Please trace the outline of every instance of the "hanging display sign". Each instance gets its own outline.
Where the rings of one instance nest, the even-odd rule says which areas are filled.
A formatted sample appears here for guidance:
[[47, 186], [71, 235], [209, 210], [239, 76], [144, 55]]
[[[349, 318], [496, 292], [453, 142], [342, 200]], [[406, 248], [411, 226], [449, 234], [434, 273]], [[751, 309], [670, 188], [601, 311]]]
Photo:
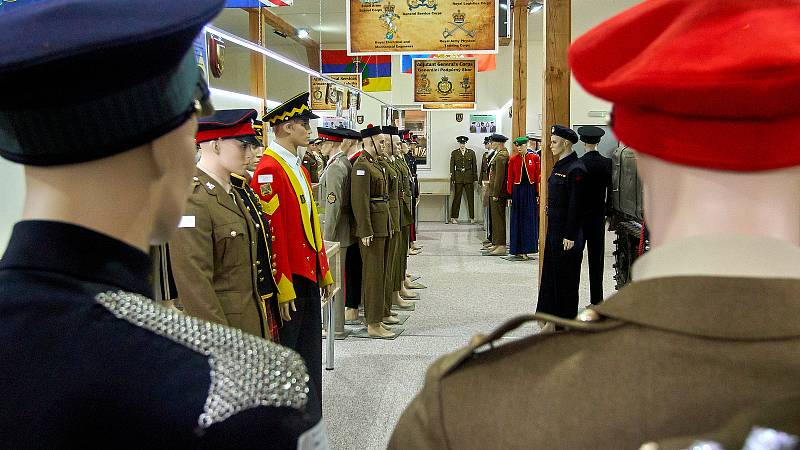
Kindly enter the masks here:
[[458, 110], [476, 110], [476, 103], [422, 103], [422, 110], [427, 111], [435, 111]]
[[[352, 99], [360, 103], [360, 98], [343, 92], [340, 88], [322, 78], [310, 76], [310, 105], [312, 110], [336, 110], [337, 101], [341, 95], [341, 107], [348, 110]], [[347, 73], [331, 74], [327, 73], [324, 75], [343, 84], [357, 89], [361, 89], [361, 74], [357, 73]]]
[[435, 53], [497, 53], [499, 42], [497, 24], [499, 0], [347, 0], [347, 19], [348, 55], [361, 55], [395, 53], [402, 54]]
[[476, 59], [415, 59], [413, 63], [414, 103], [476, 103], [475, 85], [476, 75]]

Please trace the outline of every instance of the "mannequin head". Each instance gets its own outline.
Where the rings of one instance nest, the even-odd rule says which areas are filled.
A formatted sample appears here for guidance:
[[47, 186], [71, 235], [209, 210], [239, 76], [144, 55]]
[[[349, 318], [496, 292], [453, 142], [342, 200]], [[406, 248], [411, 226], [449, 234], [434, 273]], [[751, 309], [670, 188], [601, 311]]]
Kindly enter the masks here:
[[392, 135], [391, 138], [393, 153], [393, 155], [398, 156], [402, 156], [403, 154], [403, 149], [401, 145], [401, 140], [400, 136], [396, 135]]
[[375, 141], [377, 142], [379, 155], [380, 154], [384, 156], [389, 156], [391, 153], [391, 137], [387, 134], [382, 133], [374, 137]]
[[199, 164], [211, 171], [215, 175], [224, 180], [228, 178], [231, 173], [242, 174], [252, 162], [253, 152], [251, 145], [236, 139], [217, 139], [217, 140], [200, 143], [201, 153]]
[[675, 164], [641, 153], [637, 153], [637, 169], [645, 187], [645, 213], [653, 247], [665, 242], [701, 234], [727, 234], [768, 236], [785, 240], [800, 246], [800, 166], [776, 170], [753, 172], [739, 172], [704, 169]]
[[374, 135], [376, 136], [367, 137], [362, 140], [362, 149], [375, 158], [379, 153], [379, 141], [380, 135]]
[[[328, 140], [324, 140], [321, 144], [318, 145], [319, 152], [326, 157], [330, 157], [333, 154], [337, 152], [341, 144], [342, 143]], [[309, 148], [310, 150], [310, 145]]]
[[410, 147], [407, 141], [402, 141], [400, 147], [402, 148], [400, 149], [401, 155], [403, 155], [408, 154], [410, 150]]
[[462, 151], [466, 149], [466, 144], [464, 143], [459, 143], [459, 149], [462, 150]]
[[573, 150], [573, 146], [572, 142], [559, 136], [551, 135], [551, 142], [550, 149], [554, 157], [560, 159], [570, 154]]
[[196, 120], [192, 118], [179, 127], [147, 144], [106, 158], [77, 164], [40, 167], [26, 166], [26, 195], [23, 220], [52, 220], [78, 224], [115, 237], [145, 251], [149, 245], [167, 241], [176, 228], [191, 192], [191, 181], [194, 170]]
[[290, 151], [295, 152], [300, 147], [307, 146], [311, 132], [311, 128], [309, 120], [304, 118], [292, 119], [285, 122], [280, 123], [274, 126], [275, 140], [283, 147]]
[[264, 151], [264, 146], [259, 146], [257, 147], [252, 147], [252, 157], [248, 166], [247, 170], [253, 172], [262, 158]]
[[342, 143], [341, 150], [345, 153], [347, 157], [350, 157], [359, 151], [360, 149], [359, 141], [354, 139], [344, 139]]

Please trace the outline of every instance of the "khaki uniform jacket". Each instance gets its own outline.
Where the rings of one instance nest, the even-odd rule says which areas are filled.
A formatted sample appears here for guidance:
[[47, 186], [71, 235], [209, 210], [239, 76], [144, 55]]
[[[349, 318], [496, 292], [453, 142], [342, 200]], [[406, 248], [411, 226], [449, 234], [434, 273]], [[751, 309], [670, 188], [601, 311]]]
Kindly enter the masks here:
[[409, 225], [413, 222], [412, 211], [413, 198], [412, 195], [412, 177], [410, 169], [406, 163], [405, 158], [396, 156], [395, 155], [393, 164], [395, 168], [399, 173], [400, 177], [400, 224], [402, 228]]
[[[775, 400], [800, 394], [800, 320], [800, 279], [745, 278], [714, 276], [674, 276], [633, 282], [597, 308], [598, 320], [589, 322], [553, 320], [571, 327], [571, 331], [542, 334], [502, 344], [495, 340], [536, 315], [506, 325], [494, 334], [437, 361], [429, 368], [424, 388], [401, 417], [388, 448], [397, 449], [637, 449], [641, 444], [683, 434], [698, 434], [722, 426], [733, 412], [758, 402]], [[583, 313], [584, 320], [590, 320], [593, 314]]]
[[460, 149], [452, 150], [450, 161], [450, 173], [452, 182], [458, 184], [466, 184], [478, 181], [477, 162], [476, 155], [472, 149], [467, 148], [463, 156]]
[[378, 237], [388, 237], [390, 225], [388, 185], [384, 171], [373, 156], [364, 151], [354, 164], [351, 175], [351, 203], [354, 215], [355, 229], [354, 233], [356, 237], [363, 238], [371, 236]]
[[489, 160], [490, 160], [489, 156], [491, 151], [487, 151], [483, 154], [481, 163], [480, 174], [480, 181], [482, 182], [486, 181], [487, 183], [489, 179]]
[[341, 247], [348, 247], [354, 243], [354, 238], [352, 234], [353, 222], [353, 213], [351, 205], [351, 179], [352, 165], [344, 153], [339, 153], [328, 165], [320, 181], [321, 187], [320, 192], [325, 205], [325, 221], [323, 229], [323, 235], [325, 240], [333, 242], [339, 242]]
[[490, 176], [489, 187], [487, 191], [489, 198], [496, 197], [500, 199], [504, 199], [508, 197], [507, 192], [507, 183], [509, 154], [506, 149], [500, 149], [492, 161], [490, 169]]
[[264, 321], [257, 286], [257, 267], [264, 266], [269, 267], [270, 261], [259, 261], [257, 253], [256, 230], [241, 200], [233, 189], [229, 195], [213, 178], [198, 168], [193, 183], [193, 189], [184, 215], [194, 217], [194, 226], [179, 229], [170, 244], [170, 255], [179, 296], [187, 314], [206, 320], [237, 328], [256, 336], [267, 337], [268, 326]]
[[392, 232], [399, 232], [401, 228], [400, 205], [400, 177], [398, 171], [388, 157], [379, 155], [378, 160], [379, 165], [383, 168], [386, 178], [389, 198], [390, 224]]

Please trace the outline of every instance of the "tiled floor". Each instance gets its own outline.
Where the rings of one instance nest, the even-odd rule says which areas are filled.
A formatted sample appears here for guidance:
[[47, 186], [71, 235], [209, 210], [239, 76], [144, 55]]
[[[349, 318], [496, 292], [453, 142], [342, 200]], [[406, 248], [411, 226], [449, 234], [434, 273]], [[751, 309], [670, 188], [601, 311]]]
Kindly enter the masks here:
[[[439, 356], [463, 346], [477, 333], [487, 333], [509, 318], [536, 311], [538, 260], [524, 262], [511, 262], [495, 257], [482, 257], [479, 250], [484, 233], [480, 225], [448, 225], [437, 223], [423, 223], [417, 241], [424, 246], [423, 252], [409, 259], [409, 272], [423, 277], [418, 281], [429, 287], [420, 291], [422, 298], [404, 326], [405, 332], [394, 341], [351, 338], [336, 342], [335, 370], [324, 372], [324, 413], [333, 449], [384, 449], [397, 419], [421, 386], [427, 366]], [[606, 246], [605, 289], [606, 297], [613, 292], [611, 245], [612, 237], [609, 233]], [[588, 304], [588, 268], [584, 259], [581, 287], [581, 308]], [[511, 332], [508, 337], [520, 337], [538, 331], [534, 323]]]

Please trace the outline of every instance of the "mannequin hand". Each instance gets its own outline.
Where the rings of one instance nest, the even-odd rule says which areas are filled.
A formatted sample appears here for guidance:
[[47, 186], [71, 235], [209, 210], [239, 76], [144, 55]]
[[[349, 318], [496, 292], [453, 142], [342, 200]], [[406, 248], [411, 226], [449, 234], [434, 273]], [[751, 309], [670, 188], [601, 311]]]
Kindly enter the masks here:
[[362, 245], [366, 246], [364, 247], [369, 247], [371, 244], [373, 240], [373, 236], [369, 236], [361, 239]]
[[491, 197], [493, 201], [497, 201], [500, 199], [497, 197], [493, 197], [495, 196]]
[[563, 239], [563, 244], [565, 252], [566, 251], [571, 250], [574, 246], [575, 242], [571, 240], [565, 239]]
[[287, 302], [279, 304], [280, 310], [280, 315], [284, 321], [292, 321], [290, 311], [297, 311], [294, 300]]

